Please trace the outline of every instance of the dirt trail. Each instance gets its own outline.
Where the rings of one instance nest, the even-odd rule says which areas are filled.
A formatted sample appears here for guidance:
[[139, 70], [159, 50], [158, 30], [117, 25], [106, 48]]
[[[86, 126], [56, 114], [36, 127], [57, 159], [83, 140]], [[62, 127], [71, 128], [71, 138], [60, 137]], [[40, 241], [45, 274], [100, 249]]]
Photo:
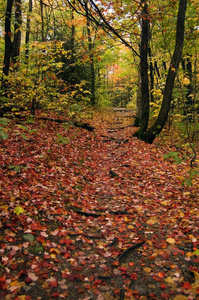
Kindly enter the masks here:
[[[199, 299], [199, 256], [192, 254], [199, 246], [199, 220], [197, 196], [198, 186], [187, 188], [181, 185], [181, 177], [185, 175], [185, 166], [176, 165], [164, 159], [162, 149], [154, 145], [148, 145], [132, 137], [135, 128], [131, 126], [133, 119], [133, 112], [128, 110], [117, 110], [102, 121], [100, 116], [93, 124], [96, 129], [94, 133], [80, 130], [74, 134], [74, 128], [69, 129], [70, 143], [56, 146], [56, 144], [51, 145], [50, 156], [45, 142], [42, 147], [41, 141], [48, 140], [58, 132], [57, 124], [46, 125], [46, 130], [32, 136], [30, 142], [20, 140], [20, 147], [31, 154], [28, 163], [32, 169], [22, 169], [19, 173], [12, 170], [6, 171], [6, 164], [9, 158], [4, 150], [18, 143], [18, 140], [5, 142], [2, 152], [5, 157], [3, 161], [2, 176], [5, 180], [1, 182], [3, 190], [2, 197], [3, 201], [0, 226], [1, 248], [0, 282], [1, 286], [0, 299], [11, 300], [44, 300], [55, 299], [78, 300], [115, 300], [152, 299], [191, 300]], [[10, 192], [18, 200], [18, 207], [23, 207], [25, 213], [13, 214], [14, 203], [10, 206]], [[24, 154], [18, 151], [17, 158], [21, 165], [20, 157], [25, 158]], [[37, 146], [36, 138], [39, 142]]]

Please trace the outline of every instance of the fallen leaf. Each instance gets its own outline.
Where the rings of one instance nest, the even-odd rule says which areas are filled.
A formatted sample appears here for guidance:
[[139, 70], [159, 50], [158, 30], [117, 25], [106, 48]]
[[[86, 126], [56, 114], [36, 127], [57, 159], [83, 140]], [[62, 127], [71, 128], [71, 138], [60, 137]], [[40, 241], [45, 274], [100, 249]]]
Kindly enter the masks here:
[[175, 239], [171, 238], [167, 238], [166, 241], [167, 243], [171, 244], [175, 244], [176, 243]]
[[165, 278], [165, 281], [168, 283], [174, 283], [173, 277], [172, 279], [169, 275], [169, 277]]
[[14, 213], [18, 215], [25, 212], [24, 208], [20, 206], [17, 206], [16, 208], [15, 206]]
[[151, 272], [151, 268], [147, 267], [145, 267], [143, 268], [144, 272], [149, 273]]

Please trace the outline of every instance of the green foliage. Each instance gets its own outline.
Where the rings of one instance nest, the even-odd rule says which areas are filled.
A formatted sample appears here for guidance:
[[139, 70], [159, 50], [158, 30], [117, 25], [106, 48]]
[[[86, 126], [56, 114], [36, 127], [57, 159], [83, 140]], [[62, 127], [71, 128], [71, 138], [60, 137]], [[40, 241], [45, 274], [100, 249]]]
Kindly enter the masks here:
[[8, 169], [11, 169], [15, 171], [17, 173], [21, 172], [21, 169], [26, 169], [28, 168], [22, 165], [12, 165], [8, 167], [10, 168]]
[[57, 139], [54, 141], [60, 144], [68, 144], [70, 140], [68, 140], [70, 139], [59, 134], [57, 134]]
[[[22, 60], [18, 69], [16, 70], [14, 64], [10, 71], [10, 75], [8, 76], [9, 86], [9, 91], [6, 99], [4, 96], [4, 102], [1, 106], [7, 107], [16, 115], [21, 108], [25, 110], [29, 109], [34, 115], [35, 109], [40, 108], [50, 110], [60, 114], [62, 114], [68, 110], [72, 112], [73, 104], [81, 102], [85, 104], [89, 103], [89, 98], [90, 92], [86, 89], [87, 85], [86, 80], [74, 85], [72, 89], [59, 77], [63, 64], [60, 60], [61, 57], [70, 55], [69, 52], [64, 50], [63, 43], [54, 41], [56, 42], [36, 43], [32, 43], [30, 46], [29, 60]], [[29, 123], [34, 122], [33, 118], [29, 118], [27, 122]], [[76, 107], [74, 113], [78, 113]], [[78, 107], [83, 106], [79, 104]]]
[[[190, 169], [187, 174], [187, 178], [186, 178], [182, 181], [182, 185], [186, 185], [188, 187], [192, 186], [195, 178], [199, 175], [199, 169], [197, 168], [190, 168]], [[182, 158], [180, 152], [169, 152], [168, 154], [164, 154], [163, 156], [166, 160], [168, 158], [173, 160], [174, 163], [180, 164], [184, 161], [186, 161], [189, 157], [186, 155], [183, 157]]]
[[199, 256], [199, 249], [196, 249], [193, 253], [193, 255]]
[[3, 125], [1, 126], [0, 127], [0, 140], [4, 140], [8, 139], [8, 134], [6, 128], [5, 130], [5, 126], [6, 126], [11, 122], [6, 118], [0, 118], [0, 125]]
[[5, 118], [0, 118], [0, 123], [1, 125], [6, 126], [10, 123], [9, 119]]
[[195, 179], [198, 175], [199, 177], [199, 169], [195, 169], [191, 168], [188, 173], [188, 177], [182, 182], [182, 184], [187, 186], [188, 187], [189, 187], [193, 185], [194, 177]]

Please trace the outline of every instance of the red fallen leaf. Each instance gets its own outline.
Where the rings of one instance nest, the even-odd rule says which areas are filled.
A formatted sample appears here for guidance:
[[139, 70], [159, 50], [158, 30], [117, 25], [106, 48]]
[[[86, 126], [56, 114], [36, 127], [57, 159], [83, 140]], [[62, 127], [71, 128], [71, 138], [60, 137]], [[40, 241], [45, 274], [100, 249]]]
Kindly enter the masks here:
[[62, 239], [58, 242], [61, 244], [66, 244], [68, 247], [71, 243], [72, 245], [72, 240], [68, 239]]
[[183, 285], [183, 288], [186, 289], [192, 289], [192, 287], [190, 283], [189, 282], [185, 282]]
[[120, 289], [116, 289], [112, 292], [115, 292], [113, 293], [117, 295], [118, 294], [120, 294]]
[[149, 294], [149, 298], [150, 297], [155, 300], [157, 299], [155, 294], [154, 293], [150, 293], [152, 294]]
[[159, 282], [163, 281], [163, 279], [155, 275], [154, 274], [153, 279]]
[[127, 270], [127, 268], [125, 267], [118, 267], [118, 269], [124, 272], [128, 271]]
[[96, 285], [98, 285], [102, 283], [102, 280], [100, 278], [99, 280], [95, 280], [94, 283]]
[[165, 300], [170, 299], [170, 295], [167, 293], [162, 293], [161, 295], [162, 299], [167, 299]]
[[60, 294], [55, 292], [54, 293], [53, 292], [51, 296], [54, 298], [58, 298]]
[[36, 239], [38, 243], [39, 242], [44, 243], [45, 241], [45, 240], [42, 236], [38, 236]]
[[18, 267], [17, 264], [13, 264], [9, 267], [12, 269], [16, 269]]
[[64, 255], [64, 256], [66, 259], [70, 257], [71, 257], [70, 253], [66, 252]]
[[7, 289], [7, 284], [2, 282], [1, 284], [0, 282], [0, 289], [5, 290]]
[[29, 277], [28, 276], [25, 280], [26, 283], [31, 283], [32, 281], [33, 280]]
[[31, 224], [31, 230], [41, 230], [39, 231], [46, 229], [46, 227], [41, 225], [39, 222], [35, 222]]
[[133, 266], [134, 264], [134, 262], [130, 262], [129, 265], [129, 266]]
[[95, 277], [93, 276], [92, 275], [89, 279], [90, 283], [91, 282], [93, 281]]
[[1, 276], [0, 278], [0, 282], [5, 282], [6, 281], [5, 277]]
[[162, 289], [166, 289], [168, 287], [163, 283], [161, 283], [160, 288]]
[[130, 277], [132, 280], [137, 280], [138, 275], [136, 273], [132, 273]]
[[56, 281], [51, 281], [50, 283], [49, 281], [49, 286], [53, 287], [57, 287], [57, 285], [58, 285]]

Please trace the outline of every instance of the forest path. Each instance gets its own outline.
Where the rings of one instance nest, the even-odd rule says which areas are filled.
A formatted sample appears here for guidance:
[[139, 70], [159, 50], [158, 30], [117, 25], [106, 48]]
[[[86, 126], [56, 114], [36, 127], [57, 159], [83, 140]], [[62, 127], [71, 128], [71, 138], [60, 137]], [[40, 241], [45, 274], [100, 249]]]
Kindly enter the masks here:
[[199, 187], [198, 178], [194, 180], [193, 186], [187, 187], [181, 184], [189, 169], [188, 161], [178, 166], [162, 156], [168, 150], [155, 144], [149, 145], [133, 137], [132, 119], [127, 110], [97, 114], [93, 119], [94, 133], [84, 129], [66, 126], [49, 120], [40, 120], [36, 123], [30, 124], [24, 119], [22, 124], [14, 124], [9, 139], [1, 143], [1, 200], [0, 223], [1, 253], [0, 276], [0, 299], [33, 300], [63, 299], [70, 300], [100, 300], [155, 299], [190, 300], [197, 299], [199, 284], [199, 261], [198, 257], [199, 241], [199, 205], [197, 199]]

